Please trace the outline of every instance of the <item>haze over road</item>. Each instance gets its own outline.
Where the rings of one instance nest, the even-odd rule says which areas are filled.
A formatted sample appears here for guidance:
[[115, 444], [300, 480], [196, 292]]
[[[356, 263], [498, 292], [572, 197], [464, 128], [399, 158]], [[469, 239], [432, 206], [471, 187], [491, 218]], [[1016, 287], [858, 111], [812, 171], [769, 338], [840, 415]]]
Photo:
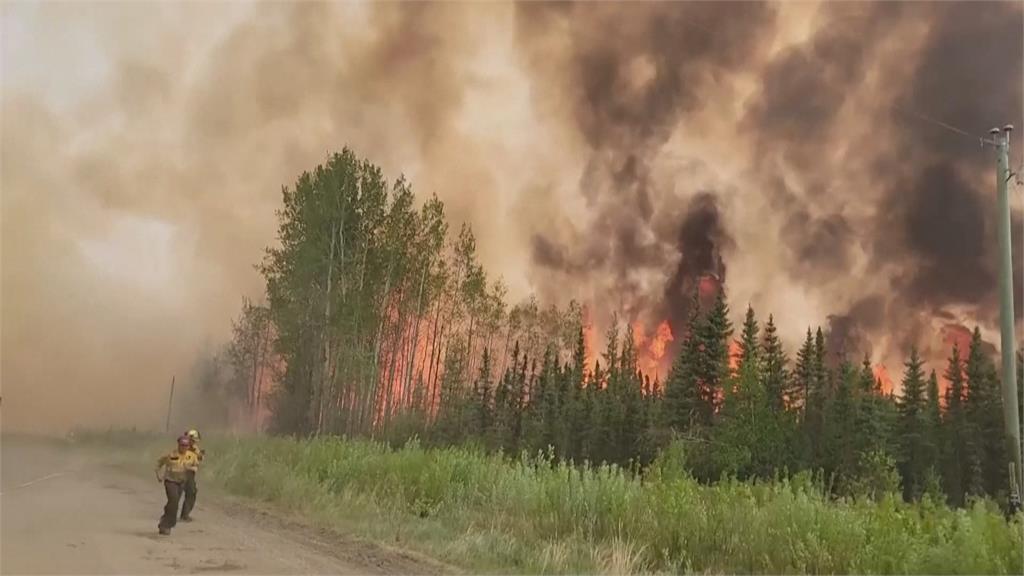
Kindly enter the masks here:
[[408, 563], [382, 557], [368, 546], [355, 543], [332, 543], [329, 547], [266, 517], [259, 521], [252, 511], [216, 504], [210, 494], [201, 492], [193, 524], [179, 524], [168, 538], [157, 535], [157, 522], [165, 500], [161, 484], [102, 467], [91, 454], [37, 443], [3, 439], [0, 466], [0, 574], [180, 574], [184, 573], [223, 574], [358, 574], [421, 571]]

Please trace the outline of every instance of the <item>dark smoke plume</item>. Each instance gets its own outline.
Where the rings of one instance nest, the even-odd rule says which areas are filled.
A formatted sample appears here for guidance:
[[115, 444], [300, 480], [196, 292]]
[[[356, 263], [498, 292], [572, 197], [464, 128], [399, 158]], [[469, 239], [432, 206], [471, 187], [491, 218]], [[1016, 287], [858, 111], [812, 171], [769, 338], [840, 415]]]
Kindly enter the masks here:
[[[223, 339], [243, 294], [258, 299], [262, 283], [252, 267], [272, 238], [280, 187], [347, 144], [394, 176], [404, 171], [421, 197], [437, 192], [454, 220], [473, 223], [485, 267], [508, 282], [513, 300], [535, 292], [546, 304], [578, 298], [595, 311], [599, 335], [614, 311], [652, 326], [668, 317], [677, 333], [695, 285], [717, 273], [737, 318], [750, 302], [762, 318], [773, 312], [791, 350], [807, 328], [831, 316], [830, 347], [852, 354], [870, 340], [872, 359], [897, 366], [910, 345], [918, 345], [930, 360], [942, 355], [943, 325], [980, 325], [987, 340], [998, 341], [992, 150], [921, 118], [934, 117], [976, 135], [1011, 121], [1021, 130], [1024, 9], [1020, 3], [694, 2], [690, 3], [484, 4], [110, 4], [3, 4], [2, 182], [3, 394], [23, 407], [4, 424], [43, 427], [75, 420], [99, 424], [160, 420], [169, 374], [184, 374], [198, 350]], [[1021, 212], [1014, 208], [1014, 246], [1020, 246]], [[1022, 304], [1020, 258], [1014, 278]], [[1024, 147], [1014, 142], [1015, 167]]]
[[[746, 297], [788, 309], [801, 291], [821, 298], [817, 320], [829, 316], [830, 353], [892, 359], [913, 345], [939, 350], [936, 318], [943, 313], [991, 327], [995, 317], [995, 238], [991, 152], [920, 118], [927, 114], [982, 135], [989, 125], [1009, 121], [1021, 125], [1022, 8], [1014, 3], [985, 4], [983, 12], [969, 3], [825, 3], [803, 7], [757, 4], [673, 4], [583, 11], [577, 5], [527, 5], [517, 10], [517, 38], [538, 83], [538, 100], [560, 112], [589, 155], [580, 191], [597, 215], [567, 243], [536, 232], [533, 255], [540, 270], [559, 270], [571, 275], [628, 277], [647, 267], [671, 272], [665, 279], [661, 309], [677, 329], [689, 288], [713, 266], [694, 265], [708, 254], [725, 259], [742, 255], [748, 264], [761, 253], [774, 264], [764, 268], [789, 279], [772, 278], [793, 296], [763, 288], [765, 279], [731, 265], [730, 282]], [[756, 85], [732, 118], [716, 116], [717, 123], [737, 122], [749, 150], [743, 181], [702, 187], [717, 192], [702, 197], [686, 179], [709, 180], [706, 170], [659, 171], [659, 157], [702, 134], [692, 130], [715, 100], [739, 97], [733, 79], [746, 77]], [[652, 289], [625, 282], [611, 282], [612, 300], [651, 300]], [[809, 34], [773, 50], [766, 50], [773, 39], [783, 38], [799, 15], [809, 22]], [[715, 226], [693, 226], [693, 214], [715, 214]], [[735, 197], [761, 194], [763, 214], [751, 215], [754, 203]], [[738, 234], [739, 222], [760, 226], [759, 235]], [[552, 52], [550, 38], [556, 34], [568, 35], [559, 52]], [[721, 238], [738, 237], [730, 250], [711, 237]], [[668, 240], [683, 229], [681, 242]], [[988, 89], [996, 77], [1001, 90]], [[873, 350], [867, 342], [885, 340]]]
[[[773, 28], [775, 8], [761, 3], [732, 3], [727, 11], [708, 3], [666, 4], [604, 5], [517, 5], [517, 36], [531, 70], [544, 81], [539, 97], [566, 113], [585, 144], [588, 158], [579, 189], [593, 213], [593, 230], [575, 241], [563, 244], [539, 231], [533, 238], [534, 262], [543, 269], [619, 278], [601, 298], [630, 305], [639, 300], [651, 300], [650, 290], [629, 279], [648, 269], [663, 278], [663, 301], [651, 303], [658, 313], [668, 317], [676, 333], [684, 326], [690, 301], [702, 275], [725, 273], [721, 250], [727, 237], [714, 194], [698, 193], [681, 199], [670, 182], [658, 181], [653, 164], [671, 136], [692, 113], [698, 112], [723, 75], [749, 64]], [[569, 39], [566, 52], [554, 55], [545, 50], [547, 37], [565, 30]]]

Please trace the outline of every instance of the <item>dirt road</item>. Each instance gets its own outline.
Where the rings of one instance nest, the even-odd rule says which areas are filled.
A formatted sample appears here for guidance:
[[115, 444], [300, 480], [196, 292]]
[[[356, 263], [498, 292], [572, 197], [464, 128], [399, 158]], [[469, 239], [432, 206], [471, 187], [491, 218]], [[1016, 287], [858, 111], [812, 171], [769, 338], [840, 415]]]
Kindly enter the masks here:
[[179, 524], [170, 536], [158, 536], [156, 526], [164, 501], [161, 484], [105, 468], [90, 454], [33, 442], [0, 440], [0, 574], [331, 574], [438, 573], [438, 569], [403, 554], [356, 541], [340, 541], [224, 500], [201, 493], [193, 524]]

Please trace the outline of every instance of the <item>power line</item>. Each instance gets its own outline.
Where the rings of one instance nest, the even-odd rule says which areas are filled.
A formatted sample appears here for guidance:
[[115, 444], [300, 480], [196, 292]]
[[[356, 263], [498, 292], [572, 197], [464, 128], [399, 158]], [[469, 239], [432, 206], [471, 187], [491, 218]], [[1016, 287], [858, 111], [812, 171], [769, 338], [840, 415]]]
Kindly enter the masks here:
[[992, 140], [983, 137], [979, 135], [973, 134], [967, 131], [947, 123], [924, 114], [915, 110], [908, 110], [897, 107], [894, 108], [899, 111], [913, 116], [919, 119], [939, 127], [956, 134], [968, 137], [979, 142], [980, 144], [993, 143]]

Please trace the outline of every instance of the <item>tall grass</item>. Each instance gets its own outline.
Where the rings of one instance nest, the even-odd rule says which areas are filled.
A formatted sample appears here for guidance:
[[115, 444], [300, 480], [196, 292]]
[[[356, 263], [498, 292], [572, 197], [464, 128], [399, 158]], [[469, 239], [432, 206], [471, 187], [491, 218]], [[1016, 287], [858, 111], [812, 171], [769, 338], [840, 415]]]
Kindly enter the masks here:
[[894, 495], [875, 501], [831, 501], [807, 478], [753, 484], [727, 480], [710, 487], [694, 482], [671, 452], [639, 479], [615, 467], [571, 467], [541, 455], [513, 460], [464, 448], [426, 449], [412, 442], [397, 450], [375, 442], [334, 439], [302, 440], [265, 438], [214, 441], [203, 474], [229, 492], [277, 504], [322, 521], [354, 526], [367, 535], [427, 551], [435, 556], [473, 569], [521, 573], [638, 572], [1018, 574], [1024, 571], [1022, 525], [1019, 519], [1008, 523], [990, 503], [980, 502], [963, 511], [932, 503], [905, 504]]

